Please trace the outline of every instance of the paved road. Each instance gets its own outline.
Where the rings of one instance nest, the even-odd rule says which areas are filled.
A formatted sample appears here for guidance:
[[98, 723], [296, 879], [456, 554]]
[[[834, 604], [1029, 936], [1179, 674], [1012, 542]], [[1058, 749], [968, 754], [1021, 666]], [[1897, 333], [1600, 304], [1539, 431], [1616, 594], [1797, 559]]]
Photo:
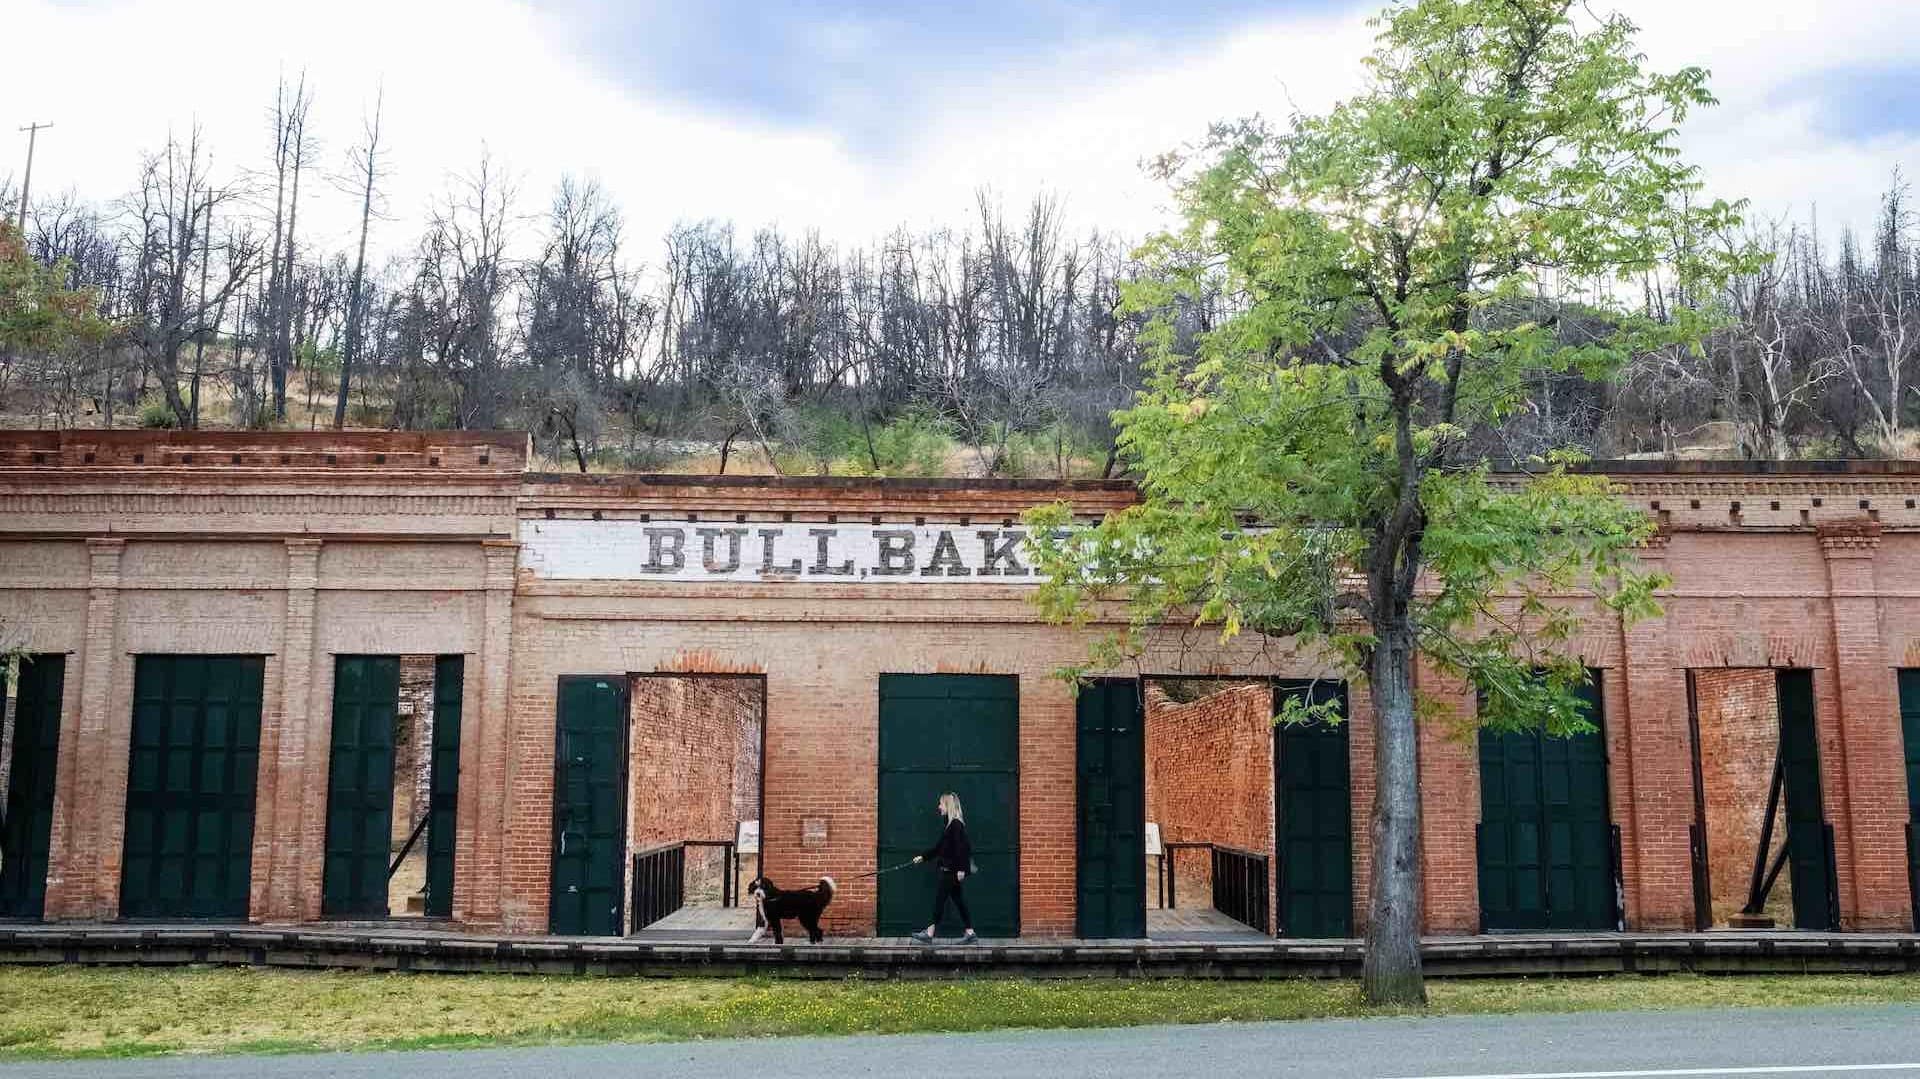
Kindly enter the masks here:
[[1337, 1079], [1429, 1079], [1472, 1076], [1476, 1079], [1705, 1079], [1754, 1076], [1879, 1076], [1920, 1079], [1920, 1007], [1867, 1008], [1354, 1020], [975, 1035], [756, 1040], [653, 1046], [614, 1046], [490, 1051], [193, 1059], [0, 1066], [0, 1078], [221, 1079], [340, 1079], [392, 1075], [415, 1079], [604, 1079], [650, 1076], [702, 1079], [883, 1076], [887, 1079], [1029, 1077], [1051, 1079], [1202, 1076], [1213, 1079], [1282, 1075]]

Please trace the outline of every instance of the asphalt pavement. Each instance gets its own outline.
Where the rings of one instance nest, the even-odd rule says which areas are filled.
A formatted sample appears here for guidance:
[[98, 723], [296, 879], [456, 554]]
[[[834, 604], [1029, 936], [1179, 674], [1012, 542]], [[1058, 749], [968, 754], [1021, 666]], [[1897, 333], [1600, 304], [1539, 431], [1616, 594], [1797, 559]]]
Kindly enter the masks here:
[[1338, 1079], [1717, 1079], [1721, 1077], [1920, 1076], [1920, 1006], [1342, 1020], [1101, 1030], [819, 1039], [761, 1039], [691, 1043], [469, 1051], [161, 1059], [0, 1065], [0, 1079], [186, 1079], [354, 1079], [391, 1075], [417, 1079], [605, 1079], [650, 1076], [702, 1079], [881, 1076], [890, 1079], [1181, 1077], [1309, 1076]]

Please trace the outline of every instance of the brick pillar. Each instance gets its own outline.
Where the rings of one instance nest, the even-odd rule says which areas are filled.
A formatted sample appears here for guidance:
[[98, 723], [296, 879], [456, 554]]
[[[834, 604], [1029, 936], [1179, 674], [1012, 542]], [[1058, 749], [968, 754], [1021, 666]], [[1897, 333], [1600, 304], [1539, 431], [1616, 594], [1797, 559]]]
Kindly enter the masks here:
[[1352, 858], [1353, 931], [1356, 936], [1365, 936], [1370, 918], [1371, 871], [1372, 867], [1371, 826], [1376, 788], [1374, 754], [1376, 716], [1369, 688], [1362, 681], [1349, 681], [1350, 826]]
[[[67, 674], [80, 683], [77, 720], [63, 723], [60, 739], [45, 911], [48, 919], [109, 919], [118, 912], [118, 853], [107, 864], [106, 849], [110, 821], [124, 827], [125, 783], [110, 789], [104, 773], [110, 771], [111, 732], [114, 722], [112, 701], [117, 659], [117, 606], [124, 539], [88, 539], [89, 585], [86, 630], [78, 671]], [[122, 755], [118, 771], [124, 777], [127, 763]], [[130, 729], [130, 714], [122, 724]]]
[[1020, 931], [1023, 936], [1070, 937], [1075, 933], [1077, 916], [1076, 779], [1076, 706], [1070, 688], [1058, 678], [1021, 679], [1019, 687], [1019, 821]]
[[[1837, 697], [1838, 756], [1823, 752], [1821, 772], [1830, 819], [1835, 825], [1843, 925], [1850, 929], [1910, 929], [1911, 915], [1906, 871], [1905, 828], [1908, 811], [1896, 687], [1881, 628], [1874, 565], [1881, 540], [1878, 522], [1862, 521], [1822, 526], [1819, 536], [1829, 576], [1834, 664], [1831, 672], [1815, 671], [1816, 680], [1829, 680], [1828, 693]], [[1830, 744], [1823, 730], [1822, 750]], [[1830, 717], [1818, 717], [1825, 728]]]
[[1423, 702], [1438, 706], [1438, 714], [1426, 716], [1419, 722], [1419, 769], [1422, 823], [1423, 905], [1425, 931], [1434, 934], [1471, 934], [1479, 932], [1480, 918], [1477, 873], [1477, 828], [1480, 804], [1477, 745], [1473, 726], [1477, 709], [1471, 690], [1460, 679], [1443, 674], [1423, 655], [1416, 670], [1416, 688]]
[[278, 685], [268, 678], [263, 706], [250, 913], [252, 920], [295, 922], [319, 918], [325, 832], [325, 799], [329, 764], [330, 714], [313, 715], [315, 613], [321, 540], [291, 539], [285, 541], [287, 568], [284, 616], [278, 660]]
[[[1626, 758], [1609, 781], [1629, 788], [1613, 802], [1622, 810], [1624, 875], [1628, 927], [1641, 930], [1693, 929], [1693, 885], [1689, 830], [1695, 818], [1692, 761], [1684, 671], [1676, 666], [1665, 611], [1623, 628], [1621, 654], [1623, 691], [1607, 704], [1608, 720], [1624, 730]], [[1668, 535], [1660, 532], [1639, 551], [1640, 560], [1649, 571], [1666, 572]]]
[[[483, 612], [478, 655], [469, 657], [469, 664], [478, 667], [477, 677], [468, 680], [480, 692], [463, 697], [460, 780], [452, 918], [459, 922], [495, 926], [503, 921], [503, 850], [507, 826], [510, 741], [512, 603], [519, 546], [514, 540], [487, 540], [482, 542], [485, 560]], [[543, 925], [546, 908], [543, 895], [537, 905]], [[537, 927], [522, 925], [513, 928], [524, 930]]]

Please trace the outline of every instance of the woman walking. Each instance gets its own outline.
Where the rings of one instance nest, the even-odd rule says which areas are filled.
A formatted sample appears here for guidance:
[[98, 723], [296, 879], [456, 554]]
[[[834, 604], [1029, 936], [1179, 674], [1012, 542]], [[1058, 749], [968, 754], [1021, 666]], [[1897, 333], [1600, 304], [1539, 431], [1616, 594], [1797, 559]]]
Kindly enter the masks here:
[[924, 931], [912, 934], [912, 940], [931, 945], [950, 898], [959, 914], [965, 931], [960, 943], [967, 944], [975, 943], [977, 939], [963, 893], [963, 884], [972, 866], [972, 852], [960, 800], [956, 794], [948, 792], [941, 795], [937, 810], [947, 821], [936, 845], [913, 859], [915, 865], [927, 859], [934, 859], [938, 876], [934, 903], [933, 920]]

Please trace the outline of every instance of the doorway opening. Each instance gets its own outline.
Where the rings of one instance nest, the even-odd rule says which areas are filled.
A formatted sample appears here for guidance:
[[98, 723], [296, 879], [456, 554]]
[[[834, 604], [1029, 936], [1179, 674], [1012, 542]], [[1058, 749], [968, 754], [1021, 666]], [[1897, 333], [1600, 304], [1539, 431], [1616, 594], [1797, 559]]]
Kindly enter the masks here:
[[337, 656], [335, 668], [322, 898], [323, 917], [352, 919], [451, 918], [465, 657], [459, 655]]
[[[1350, 781], [1347, 728], [1344, 723], [1274, 725], [1274, 719], [1288, 697], [1346, 707], [1344, 684], [1333, 680], [1294, 681], [1259, 678], [1150, 678], [1138, 683], [1144, 763], [1144, 843], [1135, 848], [1144, 859], [1146, 933], [1152, 939], [1171, 941], [1250, 940], [1274, 935], [1331, 939], [1351, 934], [1352, 881]], [[1081, 752], [1086, 755], [1086, 727], [1083, 715]], [[1083, 807], [1082, 850], [1088, 847]], [[1088, 904], [1083, 881], [1082, 909]]]
[[637, 674], [629, 676], [625, 862], [629, 875], [625, 923], [631, 932], [658, 938], [749, 935], [754, 923], [753, 910], [742, 898], [748, 884], [759, 875], [762, 849], [761, 818], [764, 772], [765, 678], [758, 675]]
[[1831, 930], [1839, 925], [1833, 831], [1824, 818], [1811, 670], [1778, 668], [1717, 668], [1686, 671], [1694, 782], [1695, 820], [1690, 831], [1697, 928]]

